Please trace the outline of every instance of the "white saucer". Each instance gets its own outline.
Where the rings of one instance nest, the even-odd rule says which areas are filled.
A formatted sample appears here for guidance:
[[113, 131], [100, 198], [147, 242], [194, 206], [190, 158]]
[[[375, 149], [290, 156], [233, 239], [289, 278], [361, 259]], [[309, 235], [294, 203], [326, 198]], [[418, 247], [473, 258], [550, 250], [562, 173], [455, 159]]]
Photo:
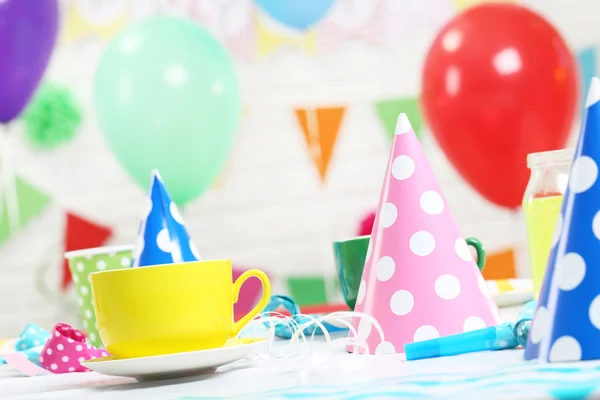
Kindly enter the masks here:
[[254, 338], [252, 339], [230, 339], [224, 347], [206, 350], [165, 355], [127, 359], [115, 359], [108, 357], [82, 362], [82, 365], [96, 372], [105, 375], [135, 378], [141, 380], [165, 379], [186, 376], [214, 373], [218, 367], [240, 360], [248, 356], [261, 345], [265, 343], [265, 338]]
[[493, 295], [493, 298], [498, 306], [499, 307], [504, 307], [522, 305], [528, 302], [533, 299], [533, 292], [508, 292], [503, 294]]
[[533, 299], [533, 283], [531, 279], [508, 279], [504, 280], [490, 280], [486, 281], [494, 300], [499, 307], [504, 307], [521, 305]]

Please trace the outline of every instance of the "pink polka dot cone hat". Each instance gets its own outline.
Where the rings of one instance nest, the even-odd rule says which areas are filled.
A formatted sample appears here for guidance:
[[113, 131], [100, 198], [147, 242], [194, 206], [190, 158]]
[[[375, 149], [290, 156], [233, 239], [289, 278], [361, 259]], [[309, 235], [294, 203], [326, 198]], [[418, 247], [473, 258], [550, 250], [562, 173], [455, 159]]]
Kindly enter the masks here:
[[[381, 193], [356, 303], [355, 311], [365, 313], [376, 319], [383, 331], [384, 339], [368, 320], [355, 317], [353, 323], [360, 341], [366, 341], [370, 354], [403, 353], [405, 344], [482, 328], [499, 324], [499, 313], [485, 282], [466, 244], [456, 225], [446, 200], [406, 115], [402, 113], [398, 119], [392, 148]], [[352, 352], [355, 346], [349, 345], [347, 349]], [[359, 348], [359, 352], [365, 352], [365, 348]]]
[[600, 158], [600, 80], [594, 77], [588, 92], [586, 114], [570, 170], [568, 184], [563, 199], [561, 213], [558, 217], [543, 283], [524, 354], [526, 360], [538, 360], [542, 362], [564, 362], [600, 359], [600, 183], [598, 179]]

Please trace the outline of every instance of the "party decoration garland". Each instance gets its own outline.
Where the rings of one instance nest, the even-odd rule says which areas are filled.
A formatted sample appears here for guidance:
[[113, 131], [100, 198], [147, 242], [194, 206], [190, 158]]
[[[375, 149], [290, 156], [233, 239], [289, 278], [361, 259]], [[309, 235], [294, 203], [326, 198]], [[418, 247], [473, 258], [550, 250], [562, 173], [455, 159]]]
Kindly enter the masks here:
[[25, 123], [25, 134], [30, 143], [36, 147], [45, 149], [54, 148], [67, 142], [74, 138], [81, 121], [81, 114], [78, 106], [69, 89], [65, 87], [50, 83], [47, 83], [41, 86], [24, 113], [22, 118]]

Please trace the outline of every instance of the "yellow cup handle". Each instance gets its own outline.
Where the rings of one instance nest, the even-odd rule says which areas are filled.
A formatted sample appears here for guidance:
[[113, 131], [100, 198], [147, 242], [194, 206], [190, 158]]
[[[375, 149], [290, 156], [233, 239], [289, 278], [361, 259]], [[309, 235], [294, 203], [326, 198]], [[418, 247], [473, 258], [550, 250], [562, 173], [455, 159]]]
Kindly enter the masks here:
[[253, 319], [262, 312], [269, 302], [271, 295], [271, 288], [269, 278], [263, 271], [256, 269], [252, 269], [245, 272], [235, 281], [233, 285], [234, 303], [237, 303], [241, 287], [248, 278], [253, 277], [259, 278], [262, 284], [262, 296], [259, 302], [254, 308], [238, 321], [234, 322], [232, 330], [231, 337], [235, 337], [247, 323]]

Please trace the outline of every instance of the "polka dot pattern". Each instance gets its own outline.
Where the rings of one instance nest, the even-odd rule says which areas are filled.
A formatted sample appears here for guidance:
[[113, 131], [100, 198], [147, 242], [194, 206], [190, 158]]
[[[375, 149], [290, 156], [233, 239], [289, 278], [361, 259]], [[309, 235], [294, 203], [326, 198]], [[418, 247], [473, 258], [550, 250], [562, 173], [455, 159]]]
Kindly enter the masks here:
[[177, 206], [171, 199], [160, 176], [155, 170], [148, 198], [153, 207], [140, 224], [140, 228], [131, 265], [137, 267], [202, 260], [200, 253], [190, 238], [185, 226], [184, 220]]
[[463, 331], [466, 332], [476, 330], [483, 329], [487, 327], [487, 324], [480, 317], [474, 316], [470, 316], [464, 321], [463, 326]]
[[549, 356], [549, 361], [555, 362], [580, 361], [582, 356], [582, 350], [580, 345], [578, 341], [574, 337], [568, 336], [562, 336], [555, 341], [552, 345]]
[[51, 334], [33, 323], [29, 323], [25, 328], [17, 339], [14, 344], [14, 348], [21, 350], [25, 350], [33, 348], [41, 345], [45, 343]]
[[[580, 135], [568, 178], [567, 190], [563, 198], [563, 209], [558, 217], [552, 241], [552, 249], [548, 258], [546, 276], [539, 298], [525, 352], [525, 360], [537, 359], [543, 362], [571, 362], [600, 359], [600, 311], [600, 271], [596, 267], [600, 246], [600, 208], [597, 201], [600, 196], [600, 185], [598, 181], [598, 161], [600, 157], [598, 146], [598, 133], [600, 104], [593, 102], [588, 108], [584, 129]], [[596, 90], [599, 83], [595, 78]]]
[[182, 225], [184, 225], [185, 224], [183, 218], [180, 213], [175, 203], [173, 202], [171, 202], [169, 207], [171, 215], [175, 221]]
[[104, 260], [98, 260], [96, 264], [97, 269], [100, 271], [102, 271], [106, 269], [107, 267], [107, 262]]
[[201, 255], [198, 250], [195, 244], [190, 240], [189, 242], [189, 246], [192, 254], [197, 260], [201, 260], [202, 259]]
[[593, 300], [590, 305], [589, 310], [589, 319], [593, 326], [600, 330], [600, 294], [593, 299]]
[[549, 327], [550, 317], [548, 311], [545, 307], [539, 307], [536, 312], [531, 328], [530, 339], [533, 344], [539, 344], [542, 339], [545, 335]]
[[424, 341], [427, 340], [438, 338], [440, 337], [440, 335], [436, 328], [430, 325], [423, 325], [416, 330], [414, 334], [414, 342]]
[[[368, 313], [378, 321], [384, 333], [384, 339], [370, 330], [366, 341], [369, 349], [376, 354], [385, 354], [404, 351], [404, 345], [416, 341], [454, 334], [479, 326], [492, 326], [500, 323], [498, 311], [465, 242], [457, 228], [435, 176], [406, 117], [400, 116], [382, 188], [376, 218], [377, 222], [372, 231], [361, 282], [359, 286], [355, 311]], [[354, 327], [358, 332], [360, 319], [355, 319]], [[367, 332], [364, 325], [361, 332]]]
[[410, 239], [409, 245], [412, 253], [418, 256], [426, 256], [430, 254], [434, 251], [435, 247], [435, 240], [434, 236], [430, 233], [426, 231], [419, 231], [412, 235]]
[[394, 346], [391, 342], [383, 341], [376, 347], [375, 354], [378, 355], [394, 354], [396, 351]]
[[572, 290], [578, 287], [585, 277], [586, 269], [586, 265], [584, 259], [577, 253], [572, 252], [566, 254], [559, 259], [556, 266], [557, 274], [555, 278], [558, 286], [560, 289], [565, 291]]
[[393, 225], [396, 220], [398, 213], [396, 206], [392, 203], [387, 203], [382, 206], [381, 213], [380, 221], [383, 228], [388, 228]]
[[422, 210], [426, 213], [432, 215], [437, 215], [443, 212], [444, 206], [444, 202], [440, 194], [432, 190], [430, 190], [423, 193], [420, 198], [420, 205]]
[[100, 357], [102, 353], [108, 355], [106, 351], [97, 349], [87, 343], [85, 335], [81, 332], [66, 324], [57, 324], [54, 328], [52, 334], [45, 345], [38, 360], [41, 366], [48, 370], [57, 374], [71, 372], [85, 372], [90, 370], [79, 364], [83, 361]]
[[361, 319], [359, 323], [358, 330], [357, 329], [358, 338], [362, 340], [366, 340], [369, 336], [371, 334], [372, 326], [371, 322], [365, 319]]
[[80, 311], [83, 322], [83, 327], [87, 332], [90, 343], [96, 347], [103, 347], [97, 331], [90, 279], [92, 273], [125, 268], [130, 268], [133, 255], [131, 248], [121, 247], [107, 247], [101, 251], [97, 250], [89, 257], [83, 256], [74, 258], [69, 260], [69, 264], [72, 275], [75, 288], [77, 292], [77, 301], [80, 307]]
[[459, 281], [454, 275], [445, 274], [436, 279], [435, 284], [435, 291], [437, 295], [441, 298], [445, 300], [449, 300], [454, 299], [460, 294], [461, 286]]
[[166, 253], [170, 253], [171, 251], [171, 241], [170, 236], [168, 230], [165, 228], [158, 233], [156, 240], [156, 243], [159, 249], [164, 252]]
[[392, 174], [395, 179], [400, 180], [405, 180], [411, 177], [415, 171], [415, 164], [413, 160], [410, 156], [404, 155], [400, 155], [393, 161], [392, 168]]
[[413, 309], [414, 303], [414, 298], [412, 294], [408, 291], [404, 290], [399, 290], [392, 295], [390, 302], [390, 307], [393, 313], [399, 316], [403, 316], [409, 313]]
[[559, 214], [555, 228], [552, 240], [552, 247], [555, 247], [559, 240], [563, 227], [563, 219], [562, 214]]
[[392, 258], [388, 256], [383, 256], [379, 261], [376, 268], [377, 268], [376, 273], [378, 279], [383, 282], [387, 281], [392, 278], [395, 271], [395, 263]]
[[460, 258], [465, 261], [473, 261], [473, 258], [468, 246], [467, 242], [462, 238], [457, 238], [454, 244], [454, 247], [455, 251], [459, 258]]
[[573, 162], [571, 169], [569, 183], [568, 185], [570, 190], [574, 193], [578, 194], [586, 191], [592, 187], [596, 181], [598, 176], [598, 167], [594, 159], [588, 156], [578, 156]]

